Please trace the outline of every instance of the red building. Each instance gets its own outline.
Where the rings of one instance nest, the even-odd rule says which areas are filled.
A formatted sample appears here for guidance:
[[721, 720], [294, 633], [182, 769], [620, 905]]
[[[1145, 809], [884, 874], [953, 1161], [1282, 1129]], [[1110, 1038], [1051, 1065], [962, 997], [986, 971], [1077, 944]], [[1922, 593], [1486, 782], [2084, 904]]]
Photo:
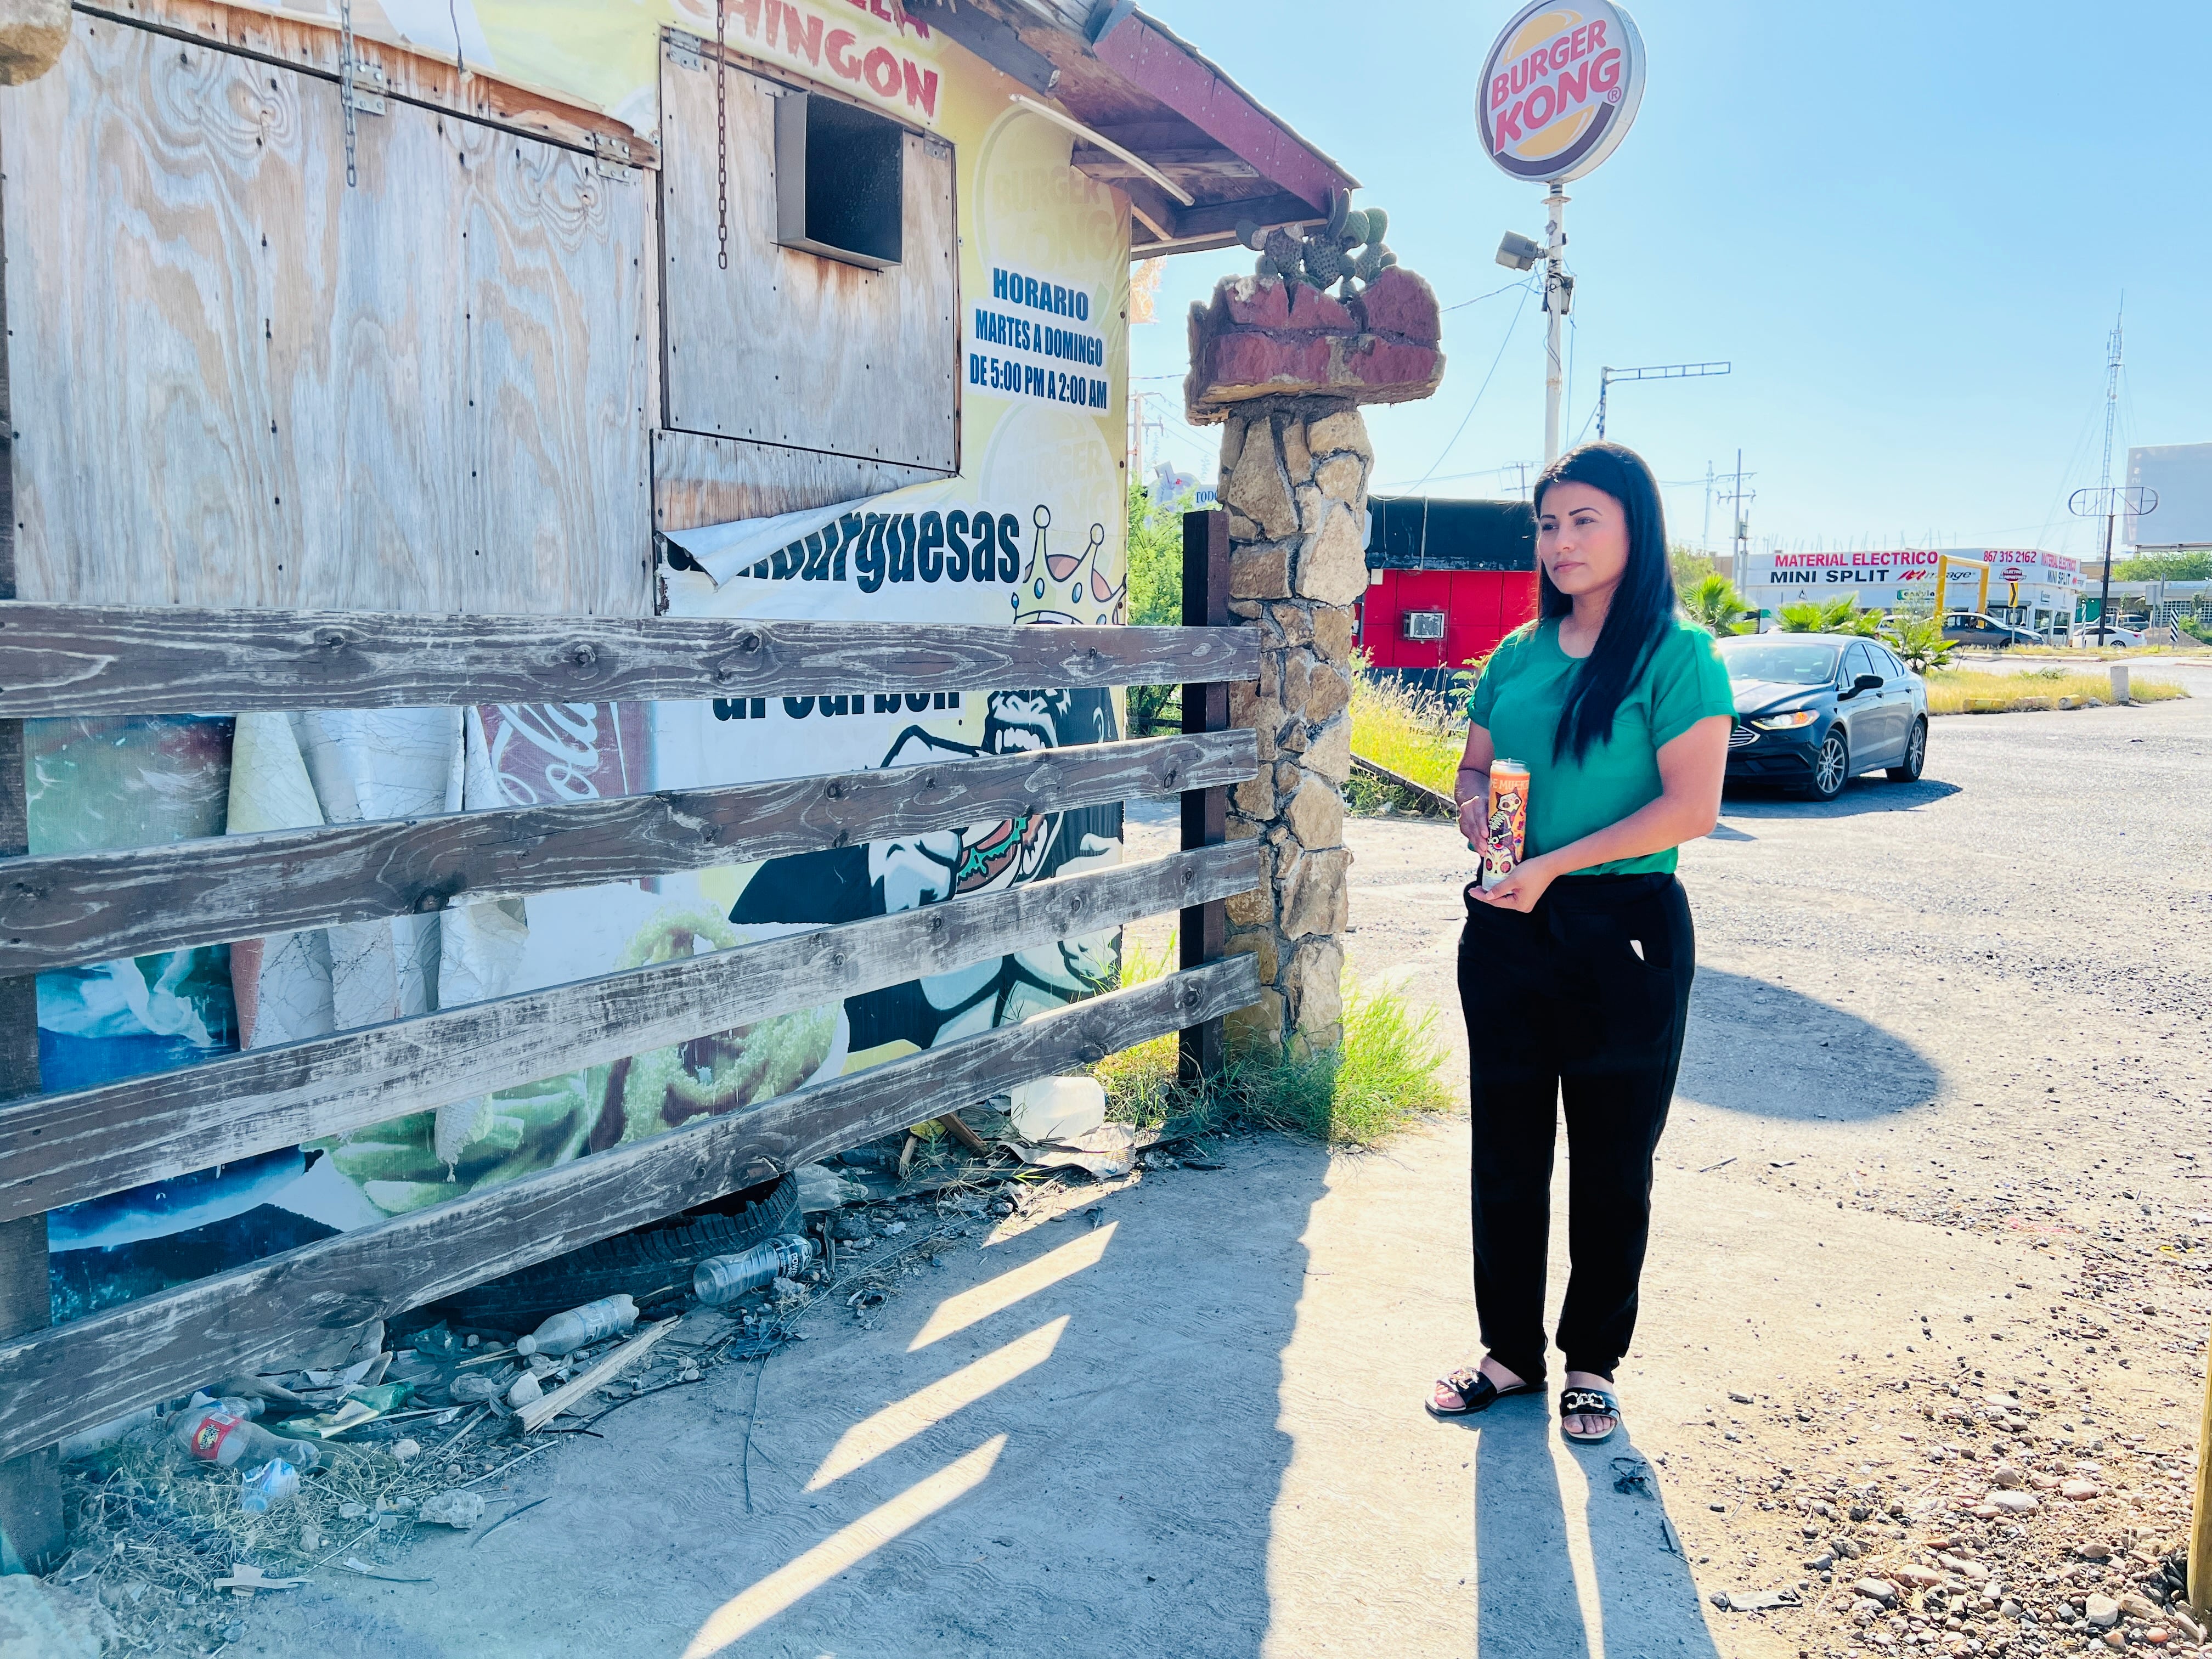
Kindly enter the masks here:
[[1370, 584], [1358, 607], [1358, 637], [1374, 669], [1433, 685], [1492, 651], [1504, 635], [1536, 614], [1537, 587], [1534, 514], [1528, 502], [1370, 497], [1370, 537], [1366, 554]]

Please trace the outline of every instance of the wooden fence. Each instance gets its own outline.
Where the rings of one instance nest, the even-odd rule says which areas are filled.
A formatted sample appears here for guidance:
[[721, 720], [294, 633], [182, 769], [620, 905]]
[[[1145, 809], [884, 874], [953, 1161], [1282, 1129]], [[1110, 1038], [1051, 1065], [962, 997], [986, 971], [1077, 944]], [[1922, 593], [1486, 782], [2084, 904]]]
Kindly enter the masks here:
[[[1257, 883], [1256, 847], [1223, 839], [1224, 789], [1256, 771], [1254, 734], [1228, 728], [1226, 682], [1257, 678], [1257, 630], [1226, 626], [1226, 542], [1218, 514], [1193, 514], [1185, 537], [1186, 628], [988, 627], [425, 617], [87, 607], [0, 602], [0, 1529], [34, 1564], [61, 1547], [55, 1443], [136, 1408], [757, 1182], [1028, 1080], [1178, 1030], [1187, 1070], [1218, 1065], [1221, 1017], [1257, 1000], [1252, 959], [1221, 957], [1223, 901]], [[833, 776], [235, 836], [130, 851], [27, 857], [21, 721], [46, 716], [836, 694], [889, 685], [933, 691], [1187, 683], [1183, 734]], [[33, 975], [47, 969], [606, 882], [657, 876], [1176, 791], [1185, 803], [1179, 853], [73, 1091], [39, 1093]], [[1182, 970], [453, 1200], [343, 1233], [60, 1326], [48, 1326], [46, 1211], [651, 1049], [1168, 910], [1183, 911]]]

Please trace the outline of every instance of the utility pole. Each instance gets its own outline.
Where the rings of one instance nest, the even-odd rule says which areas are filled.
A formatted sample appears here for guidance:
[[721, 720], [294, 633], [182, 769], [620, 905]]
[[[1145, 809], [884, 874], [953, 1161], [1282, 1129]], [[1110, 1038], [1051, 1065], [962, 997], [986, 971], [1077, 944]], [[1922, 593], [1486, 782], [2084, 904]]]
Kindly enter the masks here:
[[1143, 456], [1144, 401], [1148, 393], [1138, 391], [1130, 398], [1131, 427], [1129, 444], [1131, 473], [1129, 483], [1141, 487], [1144, 482]]
[[1559, 434], [1563, 384], [1562, 364], [1562, 325], [1571, 307], [1574, 280], [1564, 269], [1564, 250], [1567, 240], [1564, 228], [1564, 207], [1570, 199], [1555, 181], [1545, 202], [1548, 211], [1544, 304], [1547, 317], [1545, 459], [1547, 465], [1560, 453]]
[[1735, 550], [1733, 561], [1731, 575], [1745, 568], [1745, 559], [1747, 550], [1747, 517], [1744, 509], [1742, 487], [1742, 451], [1739, 447], [1736, 459], [1735, 492], [1732, 499], [1735, 513]]
[[1704, 509], [1704, 520], [1700, 541], [1700, 551], [1711, 555], [1710, 525], [1715, 476], [1712, 463], [1709, 459], [1705, 486]]
[[1748, 524], [1746, 503], [1755, 498], [1755, 491], [1746, 491], [1743, 480], [1756, 474], [1746, 474], [1742, 465], [1742, 452], [1739, 448], [1734, 475], [1734, 486], [1729, 493], [1719, 498], [1729, 501], [1735, 515], [1730, 569], [1728, 573], [1731, 580], [1741, 583], [1748, 550]]

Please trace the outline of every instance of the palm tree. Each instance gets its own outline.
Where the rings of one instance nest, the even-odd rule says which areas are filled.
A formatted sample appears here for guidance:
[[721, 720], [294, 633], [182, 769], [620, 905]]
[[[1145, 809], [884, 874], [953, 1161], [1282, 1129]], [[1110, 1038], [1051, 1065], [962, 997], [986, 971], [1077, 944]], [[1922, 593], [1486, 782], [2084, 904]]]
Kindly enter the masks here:
[[1849, 598], [1832, 601], [1802, 600], [1782, 606], [1778, 615], [1782, 631], [1806, 633], [1850, 631], [1856, 607]]
[[1922, 674], [1948, 665], [1954, 646], [1944, 639], [1940, 617], [1893, 617], [1889, 636], [1895, 651], [1911, 670]]
[[1684, 616], [1718, 637], [1746, 631], [1742, 624], [1753, 613], [1740, 592], [1728, 577], [1712, 573], [1703, 577], [1680, 599]]

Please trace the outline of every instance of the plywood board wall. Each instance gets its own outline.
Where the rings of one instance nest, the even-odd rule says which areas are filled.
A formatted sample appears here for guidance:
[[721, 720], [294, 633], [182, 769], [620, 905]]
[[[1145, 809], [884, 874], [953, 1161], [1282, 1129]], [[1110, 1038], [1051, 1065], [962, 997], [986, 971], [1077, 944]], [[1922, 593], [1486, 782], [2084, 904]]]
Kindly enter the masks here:
[[590, 156], [392, 99], [386, 114], [356, 116], [356, 185], [349, 187], [339, 88], [329, 79], [82, 15], [59, 70], [0, 95], [21, 598], [84, 601], [631, 616], [650, 610], [649, 405], [653, 399], [653, 192], [635, 171], [605, 177]]
[[824, 453], [663, 429], [653, 434], [654, 524], [660, 531], [678, 531], [751, 518], [766, 517], [872, 496], [942, 476], [930, 469], [896, 465]]

